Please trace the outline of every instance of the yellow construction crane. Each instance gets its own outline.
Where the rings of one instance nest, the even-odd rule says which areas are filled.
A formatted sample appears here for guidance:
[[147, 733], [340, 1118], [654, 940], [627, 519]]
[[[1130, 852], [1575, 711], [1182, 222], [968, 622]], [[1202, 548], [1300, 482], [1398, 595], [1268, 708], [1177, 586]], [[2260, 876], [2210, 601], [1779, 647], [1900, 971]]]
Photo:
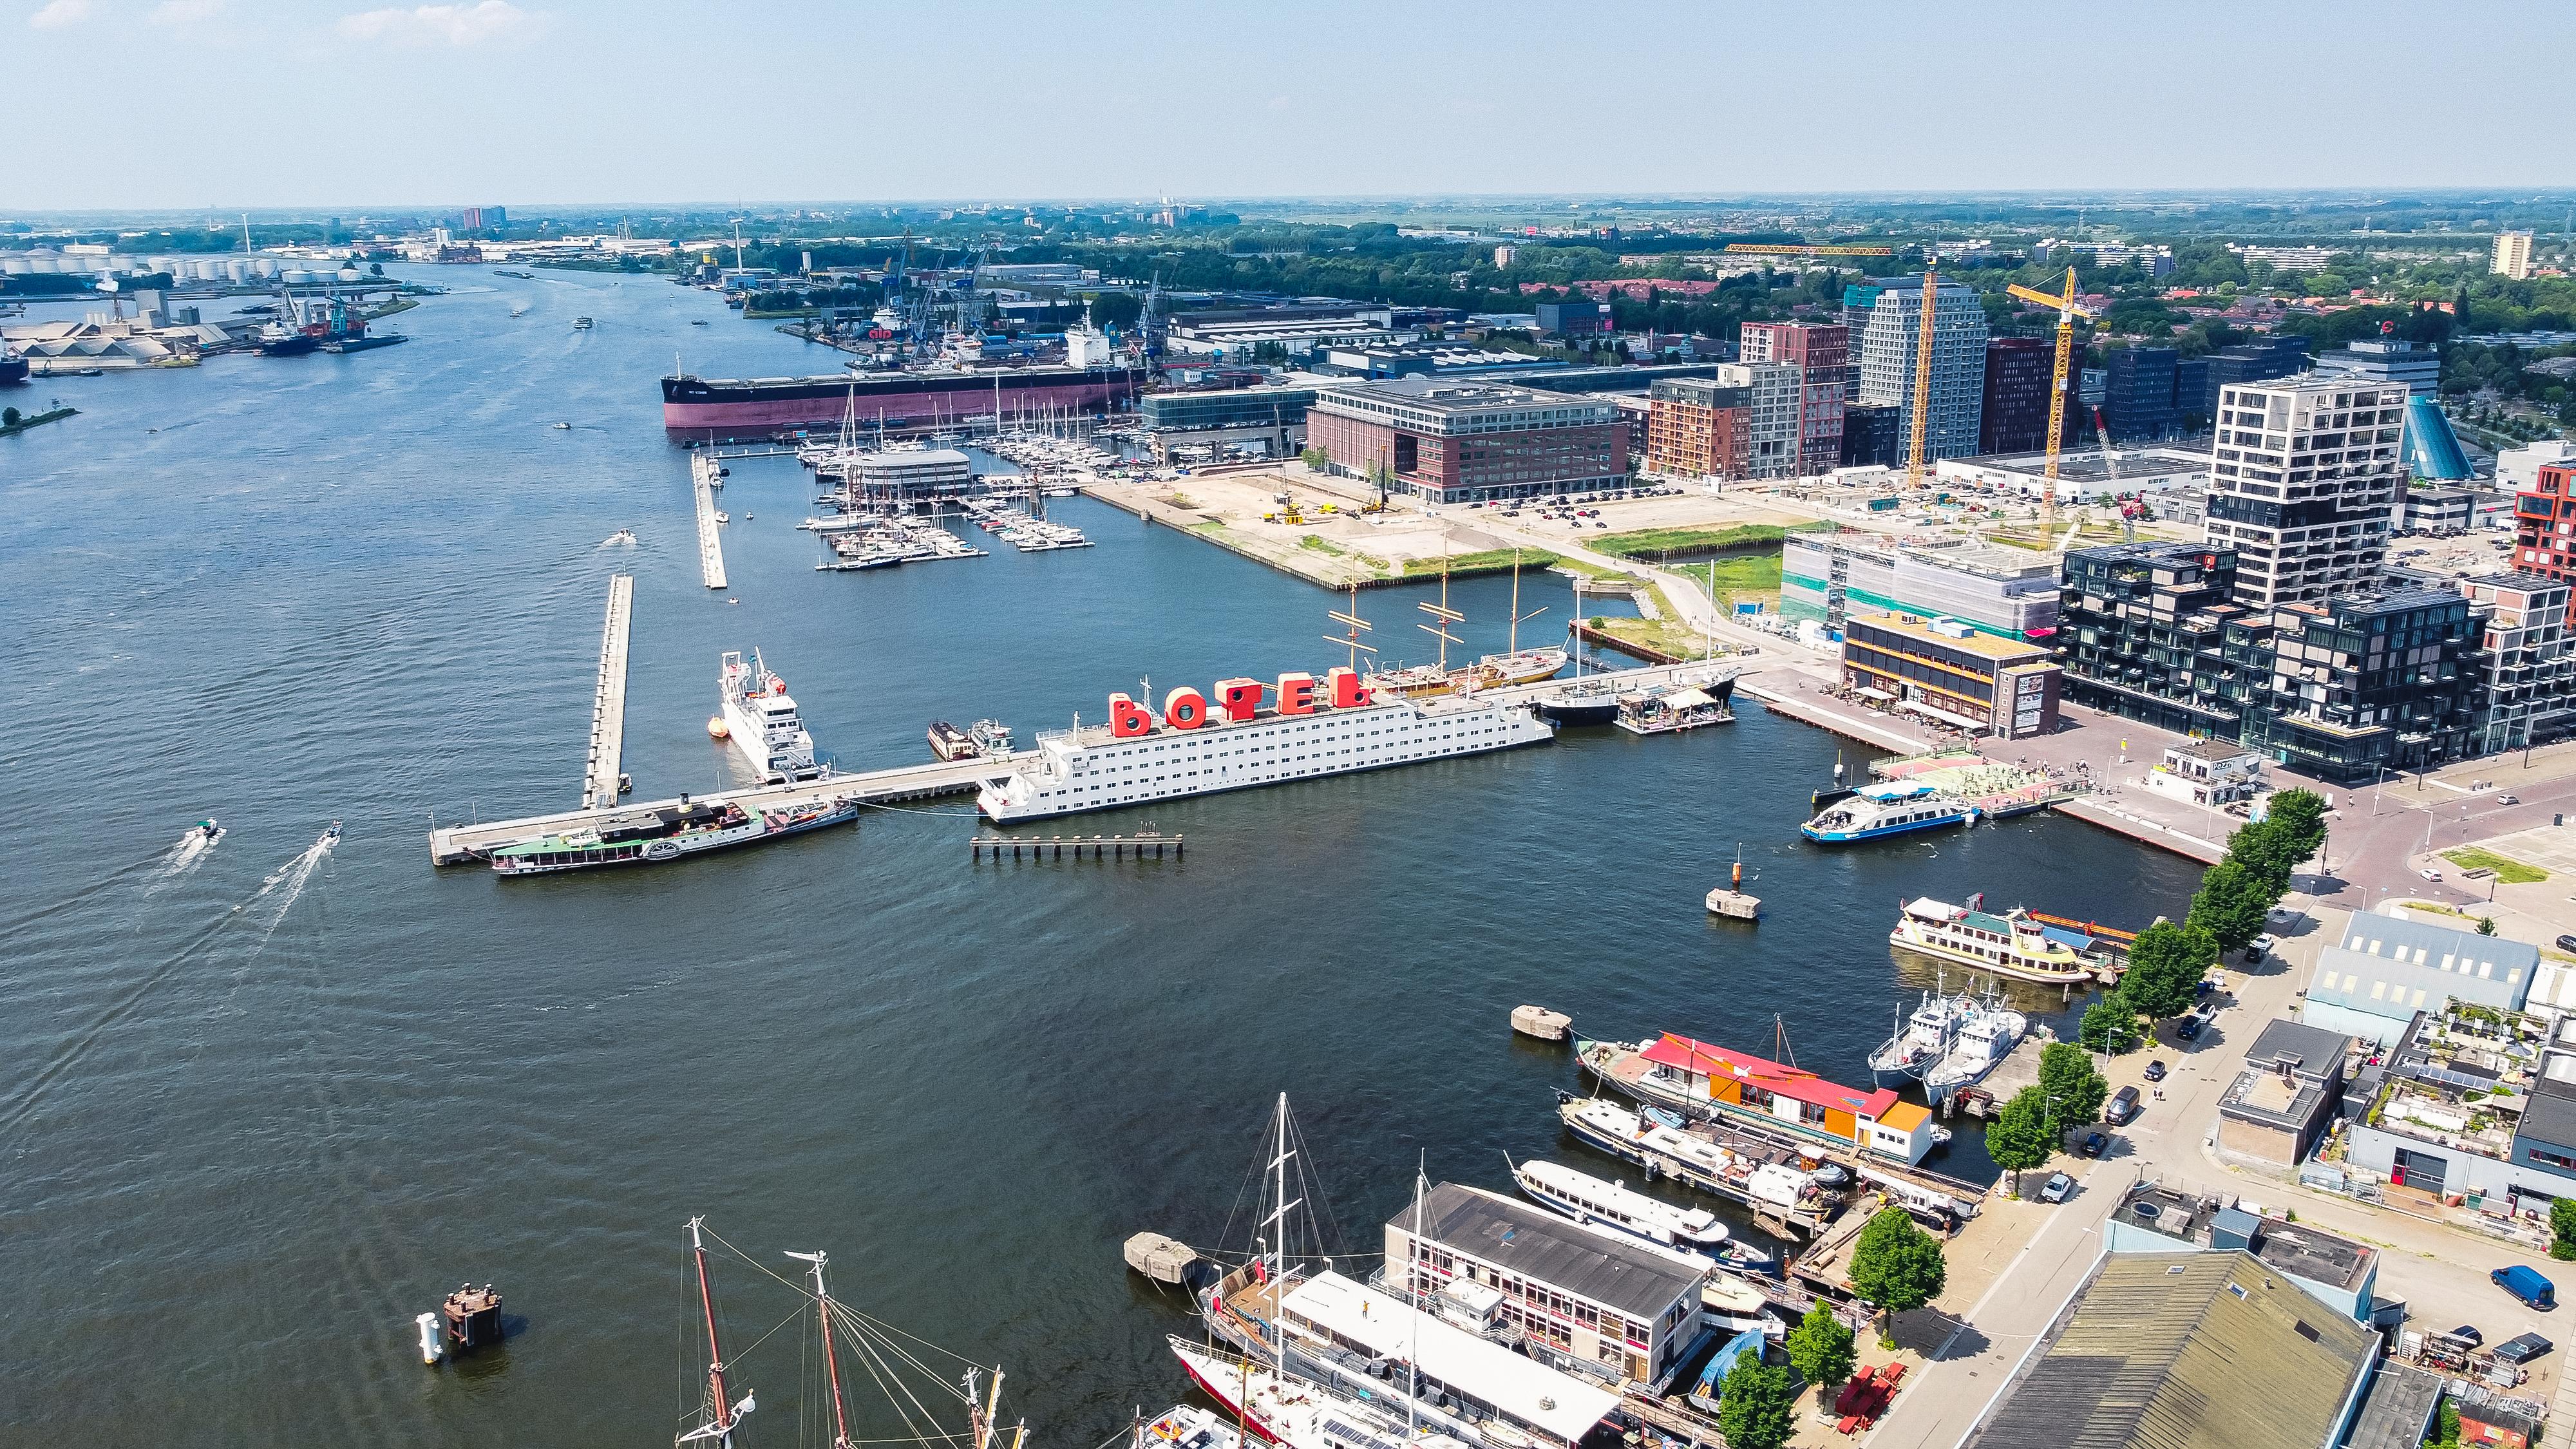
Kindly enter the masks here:
[[2054, 295], [2012, 283], [2006, 290], [2013, 297], [2057, 310], [2059, 318], [2056, 340], [2041, 518], [2041, 548], [2048, 549], [2053, 543], [2056, 493], [2070, 372], [2070, 362], [2075, 319], [2080, 316], [2090, 321], [2098, 314], [2078, 304], [2076, 274], [2072, 266], [2067, 271], [2063, 295]]
[[1907, 485], [1909, 489], [1921, 486], [1927, 436], [1928, 408], [1933, 362], [1936, 312], [1937, 274], [1927, 269], [1923, 277], [1923, 303], [1920, 317], [1915, 380], [1912, 396], [1911, 437], [1907, 470]]
[[1892, 249], [1881, 246], [1831, 246], [1732, 243], [1725, 246], [1724, 251], [1731, 254], [1820, 256], [1892, 256]]

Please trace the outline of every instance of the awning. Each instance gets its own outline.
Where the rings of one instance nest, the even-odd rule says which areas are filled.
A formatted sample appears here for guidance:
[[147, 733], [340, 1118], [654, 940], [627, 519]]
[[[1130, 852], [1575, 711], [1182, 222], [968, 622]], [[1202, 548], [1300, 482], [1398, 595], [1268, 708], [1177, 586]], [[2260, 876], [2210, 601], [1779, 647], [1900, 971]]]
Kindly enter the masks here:
[[1663, 701], [1668, 707], [1676, 709], [1686, 709], [1709, 705], [1715, 702], [1711, 696], [1696, 688], [1689, 688], [1664, 696]]
[[2045, 940], [2066, 947], [2080, 955], [2093, 951], [2095, 943], [2092, 937], [2085, 933], [2052, 926], [2042, 926], [2040, 933]]
[[1912, 711], [1973, 731], [1984, 731], [1990, 727], [1987, 722], [1956, 714], [1914, 701], [1900, 702], [1899, 708]]
[[1869, 687], [1855, 687], [1851, 692], [1861, 697], [1884, 701], [1892, 701], [1898, 697], [1890, 692]]

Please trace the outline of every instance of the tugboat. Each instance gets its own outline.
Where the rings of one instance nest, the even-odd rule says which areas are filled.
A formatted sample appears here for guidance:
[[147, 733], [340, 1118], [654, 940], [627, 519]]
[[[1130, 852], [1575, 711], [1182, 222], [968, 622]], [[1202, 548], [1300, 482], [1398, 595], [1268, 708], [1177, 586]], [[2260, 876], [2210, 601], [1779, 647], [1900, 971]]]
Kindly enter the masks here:
[[1950, 1050], [1963, 1017], [1973, 1008], [1965, 993], [1955, 997], [1927, 992], [1906, 1021], [1868, 1059], [1875, 1087], [1898, 1088], [1924, 1075]]

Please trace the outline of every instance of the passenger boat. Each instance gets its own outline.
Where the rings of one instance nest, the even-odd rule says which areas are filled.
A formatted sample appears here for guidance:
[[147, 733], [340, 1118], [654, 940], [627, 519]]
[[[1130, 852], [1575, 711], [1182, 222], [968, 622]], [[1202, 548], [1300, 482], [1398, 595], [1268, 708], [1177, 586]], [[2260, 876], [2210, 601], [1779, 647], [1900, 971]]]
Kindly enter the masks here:
[[2048, 985], [2080, 985], [2091, 981], [2104, 969], [2099, 961], [2076, 950], [2069, 942], [2088, 939], [2041, 923], [2020, 907], [1998, 915], [1983, 909], [1981, 892], [1962, 907], [1927, 897], [1906, 902], [1890, 938], [1892, 944], [2001, 976]]
[[498, 848], [491, 855], [492, 870], [503, 876], [524, 876], [603, 866], [665, 863], [691, 855], [783, 837], [855, 820], [861, 808], [857, 801], [847, 799], [754, 812], [729, 802], [720, 805], [689, 801], [684, 795], [679, 805], [612, 816], [597, 827], [558, 833]]
[[1926, 782], [1898, 781], [1861, 787], [1848, 798], [1827, 807], [1799, 828], [1808, 839], [1824, 844], [1853, 843], [1919, 831], [1974, 823], [1980, 813], [1976, 805], [1944, 795]]
[[1971, 1007], [1948, 1053], [1923, 1075], [1926, 1094], [1936, 1106], [1955, 1091], [1977, 1084], [1999, 1066], [2030, 1028], [2026, 1016], [1991, 1000]]
[[1770, 1162], [1663, 1123], [1604, 1098], [1579, 1098], [1560, 1092], [1559, 1120], [1578, 1139], [1648, 1169], [1649, 1176], [1663, 1176], [1759, 1210], [1815, 1224], [1828, 1206], [1822, 1188], [1807, 1174], [1781, 1163]]
[[593, 326], [593, 319], [587, 316], [581, 316], [574, 319], [573, 330], [591, 330]]
[[1949, 1051], [1961, 1020], [1972, 1002], [1966, 995], [1948, 996], [1926, 991], [1916, 1009], [1868, 1059], [1876, 1087], [1900, 1088], [1910, 1081], [1918, 1080]]
[[780, 678], [767, 670], [757, 649], [747, 663], [740, 652], [725, 652], [720, 664], [721, 715], [728, 737], [764, 783], [782, 783], [819, 777], [824, 771], [815, 758], [813, 738], [803, 725], [796, 705]]
[[1557, 1164], [1532, 1160], [1512, 1165], [1513, 1178], [1526, 1195], [1580, 1223], [1596, 1224], [1667, 1247], [1710, 1250], [1727, 1241], [1727, 1226], [1704, 1208], [1683, 1208]]
[[1733, 722], [1732, 710], [1719, 698], [1695, 686], [1675, 689], [1648, 690], [1620, 697], [1614, 722], [1622, 729], [1641, 735], [1682, 731], [1707, 725]]

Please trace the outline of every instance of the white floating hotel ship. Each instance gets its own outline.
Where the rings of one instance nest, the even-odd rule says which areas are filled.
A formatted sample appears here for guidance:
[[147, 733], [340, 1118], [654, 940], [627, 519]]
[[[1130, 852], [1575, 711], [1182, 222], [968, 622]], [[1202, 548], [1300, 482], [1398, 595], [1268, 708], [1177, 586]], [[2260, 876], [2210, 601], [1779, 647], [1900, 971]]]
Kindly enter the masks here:
[[1264, 686], [1245, 679], [1217, 685], [1218, 698], [1248, 692], [1253, 702], [1230, 709], [1193, 690], [1172, 690], [1160, 718], [1123, 695], [1111, 696], [1112, 723], [1037, 733], [1035, 757], [984, 787], [977, 804], [996, 824], [1036, 819], [1504, 749], [1553, 739], [1553, 726], [1528, 705], [1464, 696], [1379, 699], [1360, 686], [1355, 672], [1337, 667], [1320, 682], [1309, 674], [1282, 675], [1263, 706]]
[[724, 732], [766, 784], [817, 778], [823, 773], [815, 758], [813, 739], [802, 723], [796, 706], [779, 677], [767, 671], [756, 649], [747, 663], [738, 651], [723, 654], [719, 680]]

